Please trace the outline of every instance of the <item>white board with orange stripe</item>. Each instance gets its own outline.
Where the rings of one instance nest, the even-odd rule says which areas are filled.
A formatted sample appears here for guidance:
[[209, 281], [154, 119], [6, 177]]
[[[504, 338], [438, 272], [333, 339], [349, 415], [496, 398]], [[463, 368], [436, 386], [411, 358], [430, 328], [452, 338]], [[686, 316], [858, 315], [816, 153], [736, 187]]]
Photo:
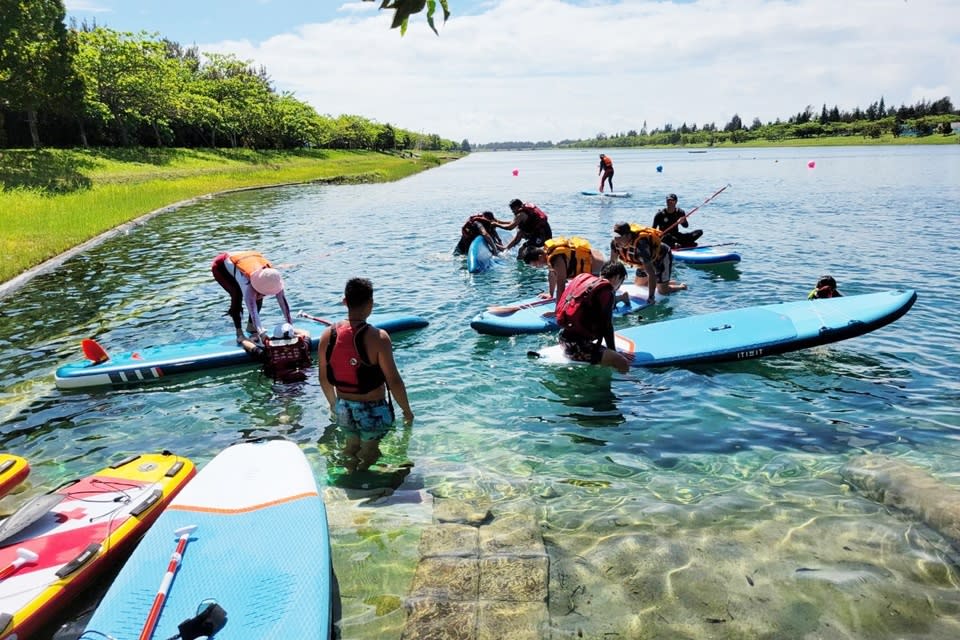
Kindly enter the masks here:
[[331, 623], [331, 567], [327, 516], [309, 463], [297, 444], [282, 440], [232, 445], [209, 462], [161, 515], [121, 571], [86, 627], [119, 638], [138, 637], [176, 544], [175, 530], [188, 525], [198, 525], [189, 541], [163, 607], [154, 638], [167, 638], [176, 634], [179, 623], [194, 616], [204, 603], [214, 600], [227, 612], [227, 624], [221, 635], [234, 639], [275, 638], [327, 638]]

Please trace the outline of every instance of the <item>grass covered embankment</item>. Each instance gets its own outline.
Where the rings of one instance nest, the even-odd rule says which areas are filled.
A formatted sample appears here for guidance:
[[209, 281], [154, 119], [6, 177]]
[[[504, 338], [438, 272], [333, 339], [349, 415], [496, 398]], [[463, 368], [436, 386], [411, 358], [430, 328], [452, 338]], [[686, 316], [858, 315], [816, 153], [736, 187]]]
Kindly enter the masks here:
[[245, 149], [135, 149], [63, 150], [0, 150], [0, 250], [6, 259], [0, 263], [0, 284], [106, 231], [168, 205], [202, 195], [236, 189], [305, 182], [356, 183], [393, 181], [441, 164], [457, 156], [424, 153], [399, 155], [367, 151], [326, 150], [256, 151]]

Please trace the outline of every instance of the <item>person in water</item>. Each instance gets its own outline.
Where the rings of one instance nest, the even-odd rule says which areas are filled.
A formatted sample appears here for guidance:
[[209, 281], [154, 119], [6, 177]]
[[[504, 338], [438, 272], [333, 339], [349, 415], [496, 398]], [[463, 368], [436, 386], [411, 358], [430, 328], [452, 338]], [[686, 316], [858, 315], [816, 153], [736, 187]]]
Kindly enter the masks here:
[[275, 296], [287, 323], [293, 324], [290, 308], [285, 296], [282, 274], [258, 251], [223, 252], [215, 258], [211, 265], [211, 272], [217, 282], [230, 296], [231, 303], [226, 315], [230, 316], [234, 323], [238, 345], [247, 337], [241, 327], [241, 315], [243, 304], [246, 304], [248, 314], [247, 331], [263, 342], [267, 335], [259, 314], [264, 297]]
[[695, 247], [698, 239], [702, 236], [703, 232], [698, 229], [688, 233], [680, 231], [679, 227], [689, 228], [689, 224], [684, 210], [676, 206], [678, 201], [677, 195], [672, 193], [666, 196], [666, 206], [655, 213], [652, 226], [662, 232], [662, 241], [672, 248], [681, 247]]
[[558, 298], [556, 313], [558, 323], [562, 328], [559, 335], [559, 341], [566, 355], [572, 360], [610, 366], [625, 374], [629, 369], [632, 354], [624, 354], [616, 351], [612, 313], [617, 299], [616, 292], [628, 275], [625, 268], [621, 263], [609, 263], [603, 267], [599, 276], [587, 273], [579, 275], [572, 280], [562, 296]]
[[817, 282], [815, 288], [808, 294], [808, 299], [822, 299], [827, 298], [842, 297], [842, 294], [838, 291], [836, 281], [831, 275], [823, 275]]
[[653, 304], [658, 293], [665, 295], [681, 290], [687, 289], [687, 285], [672, 280], [672, 254], [670, 248], [662, 242], [660, 232], [656, 229], [626, 222], [620, 222], [613, 226], [614, 237], [611, 243], [611, 262], [620, 262], [638, 267], [635, 276], [635, 284], [640, 286], [646, 283], [648, 287], [647, 302]]
[[283, 323], [275, 326], [271, 336], [260, 343], [245, 339], [240, 343], [243, 349], [263, 365], [263, 373], [274, 380], [283, 383], [305, 381], [306, 371], [312, 364], [310, 352], [310, 336], [308, 332], [294, 328], [292, 324]]
[[496, 227], [506, 230], [517, 229], [517, 232], [508, 244], [504, 247], [505, 251], [510, 249], [523, 239], [523, 244], [518, 251], [517, 259], [521, 261], [531, 248], [543, 246], [544, 242], [552, 237], [552, 231], [548, 219], [548, 215], [533, 203], [525, 203], [518, 199], [514, 199], [508, 204], [514, 216], [513, 221], [507, 222], [498, 220], [494, 223]]
[[364, 470], [380, 457], [379, 442], [392, 428], [394, 421], [393, 397], [401, 408], [405, 422], [412, 422], [414, 415], [408, 401], [405, 385], [395, 363], [391, 340], [387, 332], [366, 323], [374, 305], [372, 283], [366, 278], [352, 278], [346, 283], [343, 301], [347, 308], [347, 319], [337, 323], [325, 330], [321, 336], [318, 348], [319, 381], [337, 425], [349, 435], [344, 454], [358, 458], [357, 469]]
[[484, 212], [470, 216], [461, 228], [461, 237], [454, 251], [457, 254], [466, 254], [471, 244], [477, 236], [482, 236], [491, 252], [496, 256], [504, 247], [494, 224], [495, 218], [493, 213], [489, 211]]
[[[585, 239], [577, 237], [557, 237], [546, 241], [543, 247], [536, 247], [529, 250], [522, 260], [530, 266], [548, 269], [548, 292], [540, 294], [541, 298], [547, 299], [555, 297], [558, 299], [563, 295], [567, 282], [583, 272], [599, 276], [603, 267], [608, 261], [601, 251], [593, 247]], [[625, 293], [619, 298], [629, 305], [629, 294]]]
[[599, 155], [600, 160], [598, 173], [601, 177], [599, 188], [601, 194], [604, 190], [604, 184], [606, 181], [609, 185], [611, 193], [614, 189], [612, 181], [614, 174], [612, 159], [601, 152]]

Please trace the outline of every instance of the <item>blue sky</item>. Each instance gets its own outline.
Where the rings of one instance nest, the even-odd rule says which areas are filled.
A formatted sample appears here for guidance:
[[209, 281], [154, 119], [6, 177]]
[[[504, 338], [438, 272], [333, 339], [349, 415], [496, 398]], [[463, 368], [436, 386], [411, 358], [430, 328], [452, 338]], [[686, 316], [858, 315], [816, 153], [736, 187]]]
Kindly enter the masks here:
[[228, 52], [266, 68], [278, 90], [290, 91], [325, 115], [356, 114], [410, 129], [473, 142], [583, 138], [672, 124], [726, 124], [735, 112], [745, 122], [789, 117], [810, 104], [818, 111], [823, 103], [843, 109], [866, 106], [883, 96], [889, 106], [948, 97], [960, 105], [960, 4], [955, 0], [562, 0], [448, 0], [453, 14], [436, 37], [428, 28], [422, 15], [414, 17], [405, 38], [388, 28], [392, 12], [378, 11], [379, 1], [342, 0], [67, 0], [68, 18], [87, 19], [116, 30], [152, 32], [208, 52]]

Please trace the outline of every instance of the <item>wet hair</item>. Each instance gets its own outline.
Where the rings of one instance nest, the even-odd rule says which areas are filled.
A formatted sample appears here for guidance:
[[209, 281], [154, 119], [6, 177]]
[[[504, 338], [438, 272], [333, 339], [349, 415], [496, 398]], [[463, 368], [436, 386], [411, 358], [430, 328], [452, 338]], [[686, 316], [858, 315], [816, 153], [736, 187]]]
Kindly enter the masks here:
[[523, 202], [519, 199], [514, 199], [510, 201], [509, 206], [512, 210], [517, 208], [521, 208], [523, 206]]
[[525, 264], [530, 265], [542, 258], [546, 258], [546, 253], [542, 247], [531, 247], [523, 254], [522, 260]]
[[348, 309], [355, 309], [360, 307], [369, 302], [373, 296], [373, 285], [369, 279], [356, 277], [347, 281], [344, 291], [344, 296]]
[[823, 275], [817, 282], [817, 288], [828, 287], [832, 289], [836, 289], [837, 285], [836, 280], [832, 276], [828, 275]]
[[618, 262], [614, 263], [611, 262], [604, 265], [600, 272], [600, 276], [608, 280], [618, 277], [622, 280], [626, 280], [627, 274], [626, 269], [623, 264]]
[[629, 235], [631, 230], [629, 223], [625, 222], [619, 222], [613, 226], [613, 232], [620, 235]]
[[489, 211], [483, 211], [481, 214], [483, 217], [489, 220], [494, 220], [495, 218], [493, 212]]

